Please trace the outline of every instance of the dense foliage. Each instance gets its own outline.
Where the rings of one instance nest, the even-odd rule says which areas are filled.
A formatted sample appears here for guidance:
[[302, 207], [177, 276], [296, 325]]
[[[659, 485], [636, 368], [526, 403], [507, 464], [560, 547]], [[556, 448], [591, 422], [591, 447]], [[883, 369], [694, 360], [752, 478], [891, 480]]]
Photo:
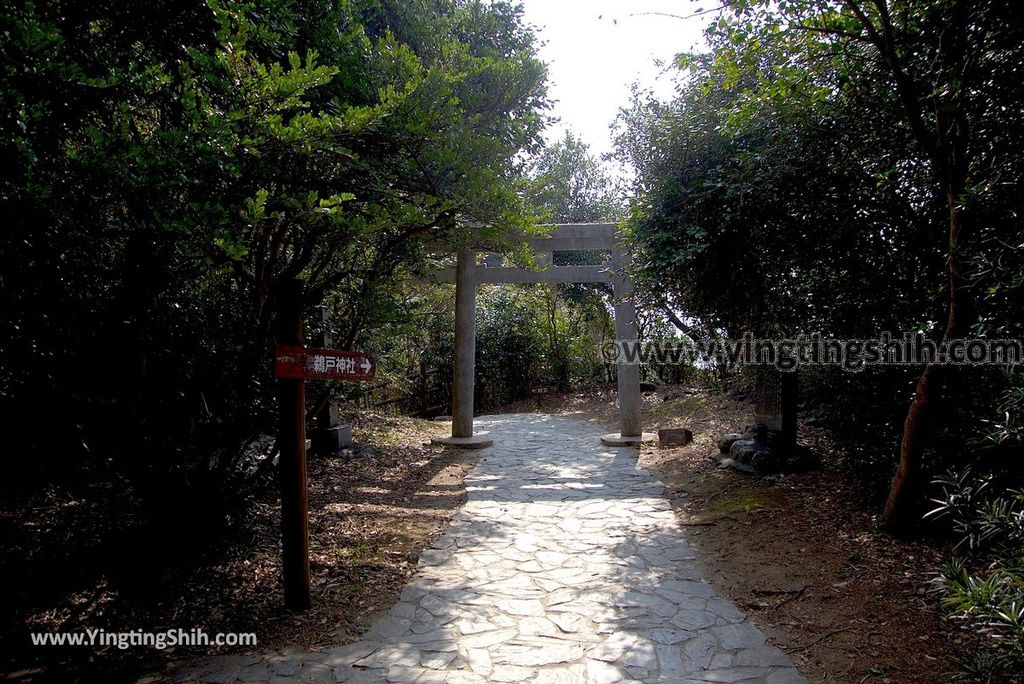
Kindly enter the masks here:
[[[368, 349], [385, 359], [381, 379], [412, 392], [423, 364], [434, 369], [435, 403], [449, 405], [454, 320], [451, 289], [420, 286], [412, 280], [471, 224], [510, 234], [546, 222], [625, 221], [634, 246], [643, 340], [687, 334], [876, 338], [883, 332], [921, 331], [936, 341], [965, 336], [1024, 338], [1024, 199], [1024, 29], [1013, 3], [995, 0], [726, 0], [709, 30], [709, 53], [680, 56], [680, 89], [667, 103], [639, 90], [619, 119], [618, 159], [636, 173], [626, 209], [614, 178], [572, 133], [544, 148], [539, 139], [546, 120], [545, 69], [519, 7], [503, 0], [157, 0], [145, 3], [55, 0], [3, 4], [0, 25], [0, 412], [7, 419], [5, 489], [99, 470], [134, 489], [157, 515], [187, 512], [210, 529], [239, 492], [246, 443], [274, 423], [270, 361], [279, 287], [294, 278], [305, 280], [310, 307], [325, 302], [336, 347]], [[998, 645], [978, 673], [1020, 668], [1022, 659], [1022, 379], [1019, 373], [928, 364], [847, 372], [825, 367], [804, 370], [804, 409], [826, 420], [845, 443], [851, 467], [875, 489], [896, 470], [884, 515], [887, 524], [919, 520], [928, 476], [936, 477], [934, 522], [966, 541], [942, 578], [947, 608]], [[614, 333], [607, 287], [481, 287], [478, 308], [477, 410], [490, 410], [542, 390], [567, 390], [613, 380], [597, 350]], [[554, 254], [556, 264], [600, 262], [604, 254]], [[662, 380], [686, 380], [695, 368], [659, 370]]]
[[[477, 300], [477, 320], [475, 386], [475, 408], [478, 413], [489, 412], [538, 393], [590, 388], [609, 379], [599, 354], [600, 342], [612, 335], [612, 323], [603, 299], [582, 304], [564, 300], [553, 286], [528, 286], [496, 285], [480, 287]], [[418, 304], [423, 310], [417, 318], [419, 329], [406, 331], [411, 339], [420, 340], [418, 357], [434, 370], [430, 385], [430, 404], [439, 408], [433, 413], [447, 413], [451, 405], [454, 339], [453, 293], [423, 291]]]
[[[736, 336], [748, 331], [761, 335], [818, 334], [850, 338], [919, 330], [941, 338], [949, 307], [949, 200], [936, 175], [939, 163], [915, 132], [920, 125], [949, 134], [942, 108], [951, 107], [964, 121], [964, 188], [955, 202], [962, 226], [955, 250], [962, 268], [955, 290], [970, 324], [959, 324], [960, 333], [1019, 338], [1023, 319], [1011, 302], [1022, 286], [1020, 196], [1011, 189], [1021, 182], [1022, 145], [1009, 134], [1022, 128], [1021, 111], [999, 103], [1021, 100], [1018, 52], [1023, 37], [1002, 3], [898, 2], [881, 16], [883, 4], [811, 2], [733, 3], [710, 29], [711, 53], [680, 58], [688, 74], [673, 102], [660, 102], [639, 92], [620, 119], [618, 151], [637, 171], [630, 224], [637, 245], [639, 274], [650, 291], [664, 294], [680, 309]], [[917, 369], [879, 369], [845, 382], [815, 370], [811, 376], [840, 390], [831, 403], [841, 407], [855, 391], [859, 403], [880, 405], [891, 395], [904, 407]], [[891, 27], [899, 65], [920, 89], [916, 110], [900, 99], [891, 67], [855, 10], [867, 12], [867, 18]], [[978, 371], [972, 376], [950, 373], [943, 380], [957, 391], [972, 392], [975, 427], [995, 405], [1003, 377]], [[889, 405], [875, 438], [890, 450], [900, 424]], [[944, 40], [979, 40], [978, 48], [947, 56]], [[960, 77], [947, 72], [954, 63], [963, 67]], [[994, 386], [979, 387], [979, 376]], [[937, 122], [931, 108], [940, 104]]]
[[[209, 1], [122, 4], [99, 1], [6, 4], [0, 15], [2, 87], [0, 198], [6, 227], [0, 236], [0, 409], [17, 425], [18, 464], [44, 465], [61, 458], [69, 470], [97, 455], [177, 507], [205, 485], [231, 491], [229, 474], [242, 443], [257, 430], [266, 431], [271, 406], [269, 363], [277, 283], [299, 276], [306, 281], [312, 304], [326, 297], [345, 323], [337, 342], [353, 346], [392, 314], [403, 292], [391, 286], [395, 274], [419, 262], [424, 239], [450, 235], [459, 219], [516, 227], [527, 221], [518, 190], [525, 177], [519, 154], [537, 148], [545, 110], [545, 68], [536, 58], [534, 39], [512, 4], [452, 1], [332, 0], [244, 2]], [[202, 491], [201, 501], [219, 501]]]
[[992, 474], [978, 475], [968, 468], [936, 480], [942, 495], [935, 501], [940, 505], [930, 513], [931, 517], [946, 522], [961, 536], [958, 546], [962, 547], [961, 555], [951, 560], [940, 572], [937, 582], [942, 592], [942, 606], [968, 630], [983, 637], [991, 647], [966, 663], [966, 672], [980, 680], [999, 679], [1004, 673], [1020, 673], [1024, 667], [1024, 513], [1024, 489], [1000, 487]]
[[571, 131], [566, 131], [563, 138], [545, 147], [533, 162], [531, 172], [532, 181], [529, 188], [528, 198], [541, 219], [554, 223], [584, 223], [616, 221], [623, 214], [619, 190], [609, 171], [600, 160], [591, 154], [586, 143]]

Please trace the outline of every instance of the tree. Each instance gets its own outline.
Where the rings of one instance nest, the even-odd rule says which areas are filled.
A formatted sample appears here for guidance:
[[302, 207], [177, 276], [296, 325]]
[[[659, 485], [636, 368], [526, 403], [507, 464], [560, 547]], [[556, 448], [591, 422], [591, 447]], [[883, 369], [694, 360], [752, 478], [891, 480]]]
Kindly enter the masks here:
[[[615, 221], [622, 215], [622, 203], [615, 180], [605, 165], [589, 151], [589, 145], [569, 130], [562, 139], [545, 147], [532, 163], [527, 200], [543, 221], [554, 223], [586, 223]], [[612, 294], [609, 287], [596, 284], [561, 284], [556, 286], [541, 286], [546, 304], [547, 333], [549, 340], [549, 352], [558, 389], [564, 391], [569, 390], [573, 380], [591, 375], [588, 360], [589, 354], [579, 354], [579, 331], [592, 328], [595, 321], [605, 322], [608, 317], [607, 299]], [[560, 265], [600, 264], [605, 258], [605, 254], [589, 252], [562, 252], [553, 255], [553, 262]], [[592, 346], [596, 349], [598, 341], [594, 338]]]
[[[423, 260], [423, 241], [451, 233], [461, 219], [515, 227], [529, 222], [520, 196], [525, 177], [520, 155], [538, 150], [546, 112], [545, 71], [519, 9], [505, 2], [338, 0], [298, 3], [269, 0], [256, 2], [149, 2], [145, 8], [123, 8], [107, 2], [22, 3], [0, 9], [2, 89], [1, 153], [13, 162], [0, 169], [0, 204], [11, 225], [0, 235], [1, 395], [5, 412], [60, 439], [43, 441], [28, 427], [24, 447], [42, 456], [113, 457], [115, 464], [176, 509], [186, 503], [173, 488], [237, 490], [230, 480], [245, 440], [270, 426], [272, 399], [268, 383], [277, 283], [300, 276], [314, 297], [326, 296], [347, 324], [336, 334], [340, 345], [358, 345], [399, 308], [400, 292], [388, 289], [393, 277]], [[41, 408], [66, 406], [56, 417]]]
[[[664, 104], [639, 91], [618, 121], [617, 151], [637, 171], [628, 227], [639, 249], [634, 261], [639, 282], [653, 295], [714, 328], [722, 328], [735, 337], [746, 331], [763, 335], [792, 335], [811, 332], [850, 337], [904, 325], [919, 314], [927, 293], [912, 299], [903, 294], [927, 274], [935, 259], [918, 244], [923, 221], [904, 194], [906, 178], [890, 173], [873, 152], [889, 153], [901, 149], [902, 139], [863, 139], [850, 134], [851, 114], [840, 102], [814, 101], [814, 82], [782, 99], [747, 110], [743, 92], [760, 75], [749, 69], [727, 75], [719, 71], [715, 54], [687, 61], [692, 76], [675, 101]], [[767, 56], [761, 69], [783, 61]], [[884, 108], [875, 115], [880, 122], [889, 122]]]
[[[781, 3], [741, 2], [732, 4], [738, 15], [791, 33], [817, 36], [812, 39], [790, 38], [790, 48], [812, 58], [833, 49], [863, 60], [862, 70], [873, 72], [875, 83], [893, 88], [902, 120], [928, 166], [934, 191], [944, 201], [947, 217], [943, 243], [947, 274], [947, 310], [939, 345], [964, 336], [977, 321], [975, 297], [965, 271], [965, 248], [969, 240], [972, 195], [997, 179], [1002, 171], [977, 158], [982, 138], [1005, 119], [1005, 101], [1013, 82], [1007, 80], [1007, 71], [1020, 68], [1015, 54], [1024, 37], [1006, 2], [954, 0], [925, 1], [845, 0], [839, 2], [814, 1]], [[899, 462], [882, 518], [887, 527], [903, 527], [910, 522], [921, 484], [922, 456], [944, 368], [932, 358], [920, 376], [904, 423]], [[747, 38], [745, 26], [732, 34], [732, 41]]]
[[[656, 286], [669, 282], [677, 296], [697, 313], [714, 315], [733, 332], [758, 329], [874, 332], [891, 329], [934, 331], [940, 343], [973, 331], [1018, 330], [1020, 316], [1001, 304], [1019, 267], [1019, 201], [1006, 191], [1022, 148], [1005, 133], [1020, 130], [1020, 113], [1005, 104], [1021, 98], [1018, 55], [1023, 36], [1006, 3], [961, 1], [801, 0], [778, 2], [731, 1], [709, 31], [712, 53], [682, 60], [696, 75], [673, 106], [639, 100], [625, 115], [619, 150], [639, 169], [633, 225], [647, 260], [640, 264]], [[883, 517], [889, 527], [907, 525], [918, 499], [926, 434], [933, 425], [940, 382], [950, 375], [942, 366], [930, 362], [919, 376], [902, 431], [899, 462]], [[945, 302], [937, 296], [938, 278], [945, 280]]]
[[544, 219], [552, 223], [582, 223], [606, 221], [614, 221], [621, 213], [620, 203], [613, 179], [597, 158], [590, 154], [588, 144], [570, 131], [566, 131], [563, 139], [544, 148], [533, 164], [531, 171], [532, 180], [528, 199]]

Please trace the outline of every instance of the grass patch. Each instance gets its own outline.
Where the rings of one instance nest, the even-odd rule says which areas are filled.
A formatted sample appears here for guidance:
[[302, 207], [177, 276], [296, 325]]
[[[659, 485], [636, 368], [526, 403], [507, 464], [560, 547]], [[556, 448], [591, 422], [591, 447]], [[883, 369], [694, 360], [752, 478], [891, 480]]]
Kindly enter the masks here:
[[747, 514], [765, 509], [774, 506], [774, 501], [762, 492], [752, 491], [746, 491], [724, 496], [715, 502], [709, 509], [698, 516], [700, 522], [713, 522], [729, 518], [737, 518]]
[[444, 434], [446, 426], [437, 422], [404, 416], [376, 413], [372, 411], [352, 412], [345, 413], [344, 421], [353, 425], [353, 438], [357, 443], [370, 444], [376, 447], [392, 448], [419, 447], [427, 437]]
[[357, 562], [364, 561], [371, 558], [374, 554], [374, 550], [368, 541], [362, 540], [351, 546], [345, 547], [335, 547], [335, 553], [342, 558]]

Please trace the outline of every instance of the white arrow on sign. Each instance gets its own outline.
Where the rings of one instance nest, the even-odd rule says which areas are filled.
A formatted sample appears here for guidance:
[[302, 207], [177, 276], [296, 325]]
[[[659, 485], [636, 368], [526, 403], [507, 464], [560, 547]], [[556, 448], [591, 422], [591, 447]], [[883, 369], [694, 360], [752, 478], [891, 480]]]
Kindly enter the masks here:
[[369, 359], [363, 358], [361, 366], [364, 373], [369, 373], [373, 366]]

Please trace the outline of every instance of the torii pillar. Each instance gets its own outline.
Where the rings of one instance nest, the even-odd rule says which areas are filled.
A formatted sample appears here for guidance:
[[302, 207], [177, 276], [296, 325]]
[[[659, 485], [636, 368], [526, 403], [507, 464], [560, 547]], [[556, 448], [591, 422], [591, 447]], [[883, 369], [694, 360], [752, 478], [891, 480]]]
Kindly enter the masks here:
[[473, 433], [474, 402], [476, 298], [476, 249], [462, 248], [457, 251], [457, 261], [455, 277], [456, 291], [455, 336], [452, 423], [452, 436], [432, 439], [433, 443], [472, 449], [481, 449], [494, 445], [487, 432]]
[[617, 361], [617, 382], [620, 425], [620, 432], [608, 434], [601, 437], [602, 444], [614, 447], [624, 447], [635, 446], [654, 441], [654, 434], [642, 432], [640, 363], [628, 363], [629, 359], [625, 358], [622, 347], [636, 344], [638, 339], [636, 327], [636, 308], [633, 299], [633, 284], [624, 271], [628, 265], [629, 255], [615, 247], [612, 251], [612, 266], [614, 274], [612, 278], [616, 339], [620, 346]]

